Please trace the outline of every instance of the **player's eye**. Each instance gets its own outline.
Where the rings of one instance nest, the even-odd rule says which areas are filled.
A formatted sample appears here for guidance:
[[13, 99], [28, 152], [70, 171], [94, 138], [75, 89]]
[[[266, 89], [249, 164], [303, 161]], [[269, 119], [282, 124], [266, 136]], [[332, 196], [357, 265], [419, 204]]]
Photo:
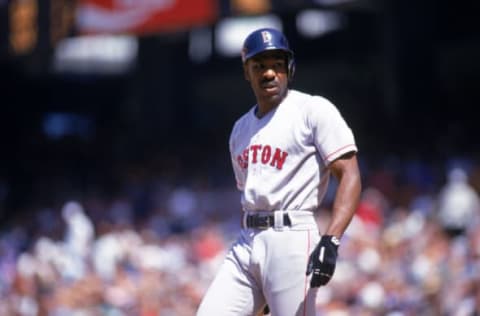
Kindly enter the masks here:
[[252, 65], [252, 69], [256, 71], [262, 70], [266, 67], [263, 64], [259, 63], [253, 63]]
[[270, 68], [277, 72], [281, 72], [285, 70], [286, 66], [285, 68], [285, 63], [282, 61], [277, 61], [279, 62], [274, 62], [274, 63], [270, 65]]

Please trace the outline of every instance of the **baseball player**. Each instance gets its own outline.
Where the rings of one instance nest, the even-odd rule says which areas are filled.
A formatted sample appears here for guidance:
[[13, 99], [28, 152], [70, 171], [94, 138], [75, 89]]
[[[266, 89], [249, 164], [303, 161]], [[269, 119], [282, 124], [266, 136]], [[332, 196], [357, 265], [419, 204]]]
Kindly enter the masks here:
[[[197, 316], [259, 315], [267, 304], [273, 316], [315, 315], [315, 301], [318, 287], [328, 283], [334, 272], [341, 239], [355, 212], [361, 191], [360, 175], [356, 157], [357, 149], [352, 131], [334, 105], [323, 97], [311, 95], [289, 88], [295, 69], [294, 55], [284, 35], [276, 29], [264, 28], [252, 32], [244, 41], [242, 56], [244, 75], [255, 95], [257, 103], [235, 123], [229, 139], [230, 152], [237, 186], [241, 193], [241, 203], [243, 210], [242, 228], [239, 236], [230, 249], [221, 267], [205, 295], [197, 312]], [[331, 219], [324, 232], [319, 232], [313, 212], [318, 209], [326, 191], [331, 173], [338, 181]]]

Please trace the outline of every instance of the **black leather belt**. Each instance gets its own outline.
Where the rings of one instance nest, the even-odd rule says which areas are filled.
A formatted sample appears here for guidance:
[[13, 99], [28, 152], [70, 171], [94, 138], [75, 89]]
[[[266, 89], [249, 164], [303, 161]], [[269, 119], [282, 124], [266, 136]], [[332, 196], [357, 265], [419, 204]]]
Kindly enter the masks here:
[[[254, 214], [250, 214], [252, 215], [247, 215], [245, 223], [248, 229], [249, 228], [266, 229], [270, 227], [274, 227], [275, 225], [274, 215]], [[284, 215], [283, 213], [283, 225], [286, 226], [291, 226], [291, 222], [290, 218], [286, 212]]]

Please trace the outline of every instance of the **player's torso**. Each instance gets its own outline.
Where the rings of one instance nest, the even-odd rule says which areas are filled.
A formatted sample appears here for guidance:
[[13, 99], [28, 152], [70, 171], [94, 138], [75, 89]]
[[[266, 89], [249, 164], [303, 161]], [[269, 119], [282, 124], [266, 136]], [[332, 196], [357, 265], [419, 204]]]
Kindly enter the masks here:
[[244, 187], [243, 205], [247, 209], [290, 209], [309, 208], [317, 202], [315, 191], [319, 181], [319, 169], [318, 164], [322, 162], [317, 153], [313, 142], [311, 130], [306, 121], [306, 114], [303, 109], [306, 102], [310, 101], [310, 96], [290, 91], [289, 98], [274, 110], [259, 119], [250, 113], [241, 120], [236, 128], [234, 147], [232, 151], [234, 162], [237, 166], [237, 172], [240, 172]]
[[256, 118], [252, 115], [249, 118], [244, 120], [238, 130], [234, 154], [237, 158], [237, 162], [244, 166], [245, 172], [261, 171], [266, 172], [273, 169], [282, 170], [285, 163], [294, 163], [295, 158], [299, 158], [304, 152], [312, 150], [308, 147], [309, 139], [309, 135], [303, 123], [301, 112], [293, 110], [294, 104], [283, 104], [270, 112], [260, 119]]

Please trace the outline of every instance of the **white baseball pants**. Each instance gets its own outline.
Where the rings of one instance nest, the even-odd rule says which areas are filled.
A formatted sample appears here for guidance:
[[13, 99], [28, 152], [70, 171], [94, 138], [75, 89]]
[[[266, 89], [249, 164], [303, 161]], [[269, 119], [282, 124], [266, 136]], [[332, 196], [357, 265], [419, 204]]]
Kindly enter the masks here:
[[220, 269], [206, 293], [197, 312], [197, 316], [210, 316], [214, 315], [229, 316], [255, 316], [262, 310], [264, 305], [268, 303], [272, 316], [314, 316], [317, 289], [311, 289], [309, 283], [311, 278], [306, 276], [306, 269], [309, 256], [320, 239], [317, 225], [312, 213], [308, 211], [288, 211], [292, 222], [292, 226], [269, 228], [264, 230], [254, 229], [242, 229], [239, 237], [231, 247]]

